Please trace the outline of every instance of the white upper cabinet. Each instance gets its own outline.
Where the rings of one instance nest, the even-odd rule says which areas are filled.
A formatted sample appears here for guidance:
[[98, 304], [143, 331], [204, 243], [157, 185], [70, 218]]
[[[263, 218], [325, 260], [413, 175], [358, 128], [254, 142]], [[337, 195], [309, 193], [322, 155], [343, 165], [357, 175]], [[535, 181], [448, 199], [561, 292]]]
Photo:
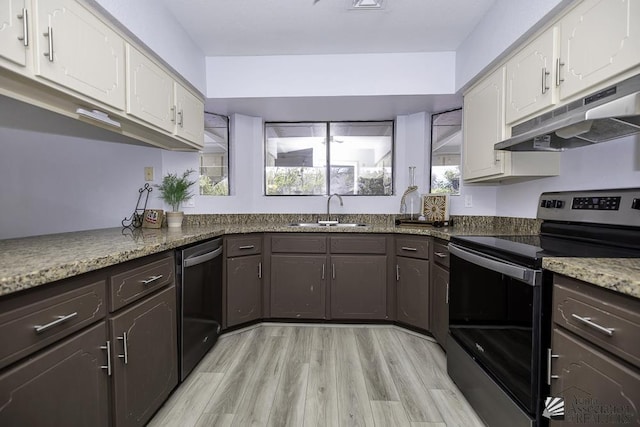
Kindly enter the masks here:
[[26, 66], [27, 50], [30, 40], [29, 27], [30, 10], [27, 9], [27, 4], [26, 0], [5, 0], [0, 3], [0, 58], [23, 67]]
[[202, 101], [196, 97], [179, 83], [175, 82], [175, 95], [177, 116], [175, 133], [179, 136], [189, 141], [197, 143], [200, 147], [204, 145], [204, 105]]
[[493, 150], [493, 145], [504, 138], [505, 133], [504, 112], [504, 90], [505, 68], [501, 67], [471, 89], [464, 97], [463, 120], [463, 180], [471, 180], [477, 178], [503, 174], [505, 170], [504, 156], [511, 153]]
[[557, 27], [552, 27], [535, 39], [521, 50], [506, 63], [506, 123], [509, 124], [539, 111], [557, 102], [557, 93], [555, 89], [556, 65], [554, 61], [557, 57]]
[[127, 59], [127, 113], [169, 132], [173, 132], [177, 116], [174, 99], [174, 79], [154, 62], [130, 45], [126, 45]]
[[636, 0], [585, 0], [561, 19], [559, 24], [561, 47], [560, 56], [558, 60], [561, 64], [558, 79], [560, 100], [563, 100], [590, 88], [640, 64], [640, 2]]
[[104, 103], [119, 110], [125, 110], [125, 86], [124, 39], [79, 3], [73, 0], [37, 0], [36, 49], [35, 56], [36, 74], [60, 85]]

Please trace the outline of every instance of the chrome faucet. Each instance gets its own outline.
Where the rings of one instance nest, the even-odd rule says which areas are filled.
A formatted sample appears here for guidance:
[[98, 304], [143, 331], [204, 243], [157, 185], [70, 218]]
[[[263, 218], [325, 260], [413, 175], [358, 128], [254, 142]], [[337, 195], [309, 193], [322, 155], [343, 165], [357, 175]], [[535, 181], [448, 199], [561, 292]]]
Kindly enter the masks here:
[[[335, 193], [331, 195], [330, 195], [327, 201], [327, 222], [329, 222], [331, 221], [330, 214], [330, 203], [333, 196], [337, 196], [340, 202], [340, 206], [343, 206], [343, 200], [341, 196], [339, 194]], [[339, 222], [336, 219], [335, 223]]]

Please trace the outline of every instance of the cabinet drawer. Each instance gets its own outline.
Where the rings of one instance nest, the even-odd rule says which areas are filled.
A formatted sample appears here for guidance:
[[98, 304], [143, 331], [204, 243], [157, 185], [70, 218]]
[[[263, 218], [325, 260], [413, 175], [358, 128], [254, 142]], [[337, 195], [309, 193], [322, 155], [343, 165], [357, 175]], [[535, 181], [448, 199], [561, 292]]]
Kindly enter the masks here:
[[424, 259], [429, 259], [429, 238], [425, 237], [396, 237], [396, 255]]
[[154, 257], [152, 258], [148, 257], [128, 263], [122, 265], [110, 278], [109, 284], [111, 300], [110, 303], [110, 311], [113, 312], [151, 293], [160, 288], [174, 283], [175, 275], [175, 270], [173, 252], [167, 254], [163, 254], [160, 258]]
[[258, 254], [262, 252], [262, 236], [247, 236], [237, 237], [228, 237], [225, 241], [225, 249], [227, 257], [233, 257]]
[[331, 253], [354, 254], [386, 254], [386, 236], [372, 236], [350, 235], [348, 236], [334, 236], [330, 237], [330, 249]]
[[640, 317], [640, 301], [610, 292], [585, 283], [563, 277], [555, 276], [554, 281], [553, 302], [554, 308], [553, 319], [555, 323], [635, 365], [640, 366]]
[[292, 235], [273, 235], [271, 239], [271, 253], [326, 253], [327, 247], [327, 238], [323, 235], [308, 236]]
[[446, 243], [441, 243], [438, 241], [434, 241], [432, 249], [433, 251], [432, 258], [435, 263], [438, 264], [447, 269], [449, 269], [449, 264], [450, 260], [448, 247]]
[[52, 284], [32, 292], [3, 300], [0, 305], [0, 368], [51, 344], [106, 316], [106, 281], [94, 275], [87, 278], [67, 280], [58, 284]]

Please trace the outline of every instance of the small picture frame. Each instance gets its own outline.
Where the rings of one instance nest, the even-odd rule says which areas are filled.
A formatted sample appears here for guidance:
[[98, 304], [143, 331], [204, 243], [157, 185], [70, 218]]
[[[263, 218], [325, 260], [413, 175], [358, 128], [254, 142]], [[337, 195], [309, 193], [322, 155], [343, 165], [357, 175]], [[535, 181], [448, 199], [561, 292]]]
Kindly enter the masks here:
[[146, 209], [144, 210], [142, 226], [144, 228], [161, 228], [163, 220], [163, 210], [159, 209]]
[[423, 196], [422, 214], [428, 222], [441, 222], [449, 220], [449, 194], [429, 194]]

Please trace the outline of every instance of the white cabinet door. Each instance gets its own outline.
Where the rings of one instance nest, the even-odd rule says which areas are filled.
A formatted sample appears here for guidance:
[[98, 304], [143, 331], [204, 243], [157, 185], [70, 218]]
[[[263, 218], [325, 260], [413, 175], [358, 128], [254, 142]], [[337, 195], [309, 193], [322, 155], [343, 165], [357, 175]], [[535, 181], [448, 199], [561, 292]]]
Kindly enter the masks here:
[[174, 101], [174, 81], [172, 77], [152, 61], [132, 46], [126, 45], [127, 61], [127, 113], [168, 132], [173, 132], [177, 114]]
[[555, 76], [555, 66], [554, 61], [557, 56], [556, 28], [552, 27], [521, 50], [506, 63], [506, 123], [509, 124], [539, 111], [557, 102], [554, 80]]
[[28, 25], [31, 11], [26, 9], [26, 0], [4, 0], [0, 5], [0, 57], [24, 67], [26, 64], [27, 46], [29, 41]]
[[640, 64], [640, 2], [636, 0], [585, 0], [560, 20], [561, 44], [560, 59], [564, 65], [560, 69], [560, 100], [565, 99]]
[[36, 61], [36, 74], [42, 77], [120, 110], [124, 110], [125, 102], [125, 87], [124, 40], [94, 15], [74, 0], [37, 0]]
[[505, 130], [504, 95], [505, 67], [501, 67], [474, 87], [464, 96], [463, 119], [463, 178], [467, 180], [475, 178], [491, 176], [505, 173], [504, 158], [511, 153], [493, 150], [493, 145], [504, 139]]
[[176, 81], [175, 86], [175, 92], [177, 112], [176, 134], [181, 137], [187, 140], [196, 143], [200, 148], [204, 146], [204, 103]]

